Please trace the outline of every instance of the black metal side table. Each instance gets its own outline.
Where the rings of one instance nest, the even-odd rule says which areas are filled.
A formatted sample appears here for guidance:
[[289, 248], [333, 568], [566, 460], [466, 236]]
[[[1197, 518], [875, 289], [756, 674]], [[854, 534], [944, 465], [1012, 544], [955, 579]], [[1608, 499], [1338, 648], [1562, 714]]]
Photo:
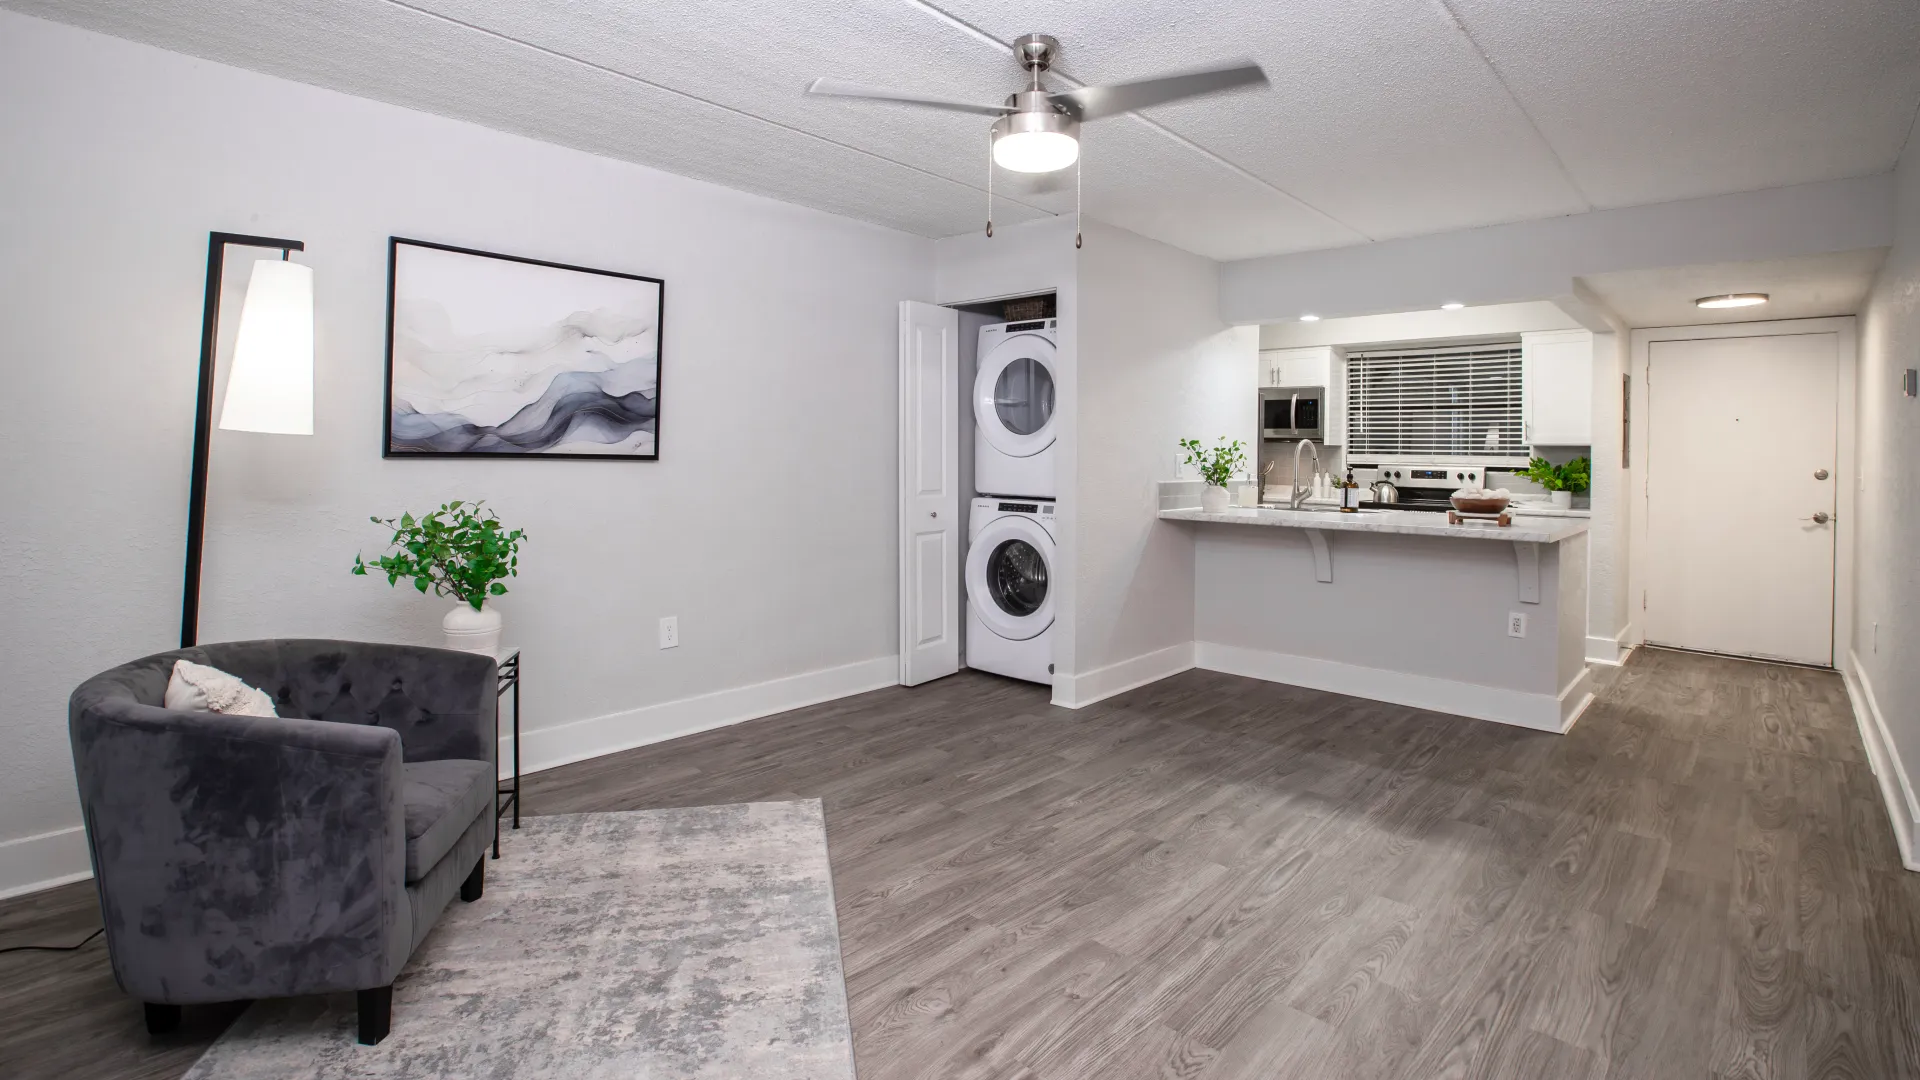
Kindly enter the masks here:
[[[513, 773], [510, 785], [503, 781], [496, 781], [496, 826], [492, 858], [497, 860], [500, 856], [500, 836], [499, 819], [511, 808], [513, 829], [519, 829], [521, 816], [520, 699], [521, 650], [517, 647], [501, 650], [498, 656], [498, 696], [504, 698], [512, 690], [512, 741]], [[499, 710], [496, 708], [496, 746], [499, 732]]]

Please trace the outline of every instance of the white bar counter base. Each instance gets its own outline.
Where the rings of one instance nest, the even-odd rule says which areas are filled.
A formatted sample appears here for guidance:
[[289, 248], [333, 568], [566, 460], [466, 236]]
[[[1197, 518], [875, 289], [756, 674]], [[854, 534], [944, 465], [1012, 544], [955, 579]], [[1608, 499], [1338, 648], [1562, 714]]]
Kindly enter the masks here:
[[[1164, 503], [1158, 517], [1194, 531], [1196, 667], [1558, 733], [1568, 730], [1591, 700], [1592, 674], [1585, 661], [1587, 518], [1518, 516], [1508, 528], [1485, 523], [1448, 524], [1445, 515], [1419, 511], [1335, 512], [1233, 507], [1219, 514]], [[1525, 618], [1524, 637], [1508, 633], [1514, 615]]]

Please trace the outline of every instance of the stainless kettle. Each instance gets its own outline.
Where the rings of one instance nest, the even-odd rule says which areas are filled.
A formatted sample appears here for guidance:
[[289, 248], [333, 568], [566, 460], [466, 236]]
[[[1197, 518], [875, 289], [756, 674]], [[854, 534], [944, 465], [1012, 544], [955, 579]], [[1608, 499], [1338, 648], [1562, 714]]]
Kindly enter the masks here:
[[1373, 501], [1377, 504], [1395, 504], [1398, 500], [1398, 490], [1394, 484], [1385, 480], [1378, 480], [1369, 485]]

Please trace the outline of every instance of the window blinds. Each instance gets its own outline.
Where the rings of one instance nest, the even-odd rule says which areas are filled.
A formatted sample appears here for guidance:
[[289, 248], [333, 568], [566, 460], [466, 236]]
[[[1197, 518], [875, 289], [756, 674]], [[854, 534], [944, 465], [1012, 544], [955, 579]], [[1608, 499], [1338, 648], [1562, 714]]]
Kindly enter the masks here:
[[1525, 462], [1529, 451], [1525, 436], [1522, 349], [1518, 342], [1435, 349], [1401, 350], [1351, 354], [1347, 362], [1348, 394], [1348, 458], [1469, 456], [1477, 460]]

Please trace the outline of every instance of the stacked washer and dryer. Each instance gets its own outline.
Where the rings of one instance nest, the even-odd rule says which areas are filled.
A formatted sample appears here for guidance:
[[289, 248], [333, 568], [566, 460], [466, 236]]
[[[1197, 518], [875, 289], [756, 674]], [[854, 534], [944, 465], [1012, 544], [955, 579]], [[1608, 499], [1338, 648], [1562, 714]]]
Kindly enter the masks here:
[[1051, 683], [1053, 666], [1054, 576], [1057, 548], [1055, 537], [1056, 319], [990, 324], [980, 329], [973, 399], [975, 421], [975, 487], [979, 495], [971, 505], [966, 575], [968, 622], [966, 660], [969, 667], [1036, 682]]

